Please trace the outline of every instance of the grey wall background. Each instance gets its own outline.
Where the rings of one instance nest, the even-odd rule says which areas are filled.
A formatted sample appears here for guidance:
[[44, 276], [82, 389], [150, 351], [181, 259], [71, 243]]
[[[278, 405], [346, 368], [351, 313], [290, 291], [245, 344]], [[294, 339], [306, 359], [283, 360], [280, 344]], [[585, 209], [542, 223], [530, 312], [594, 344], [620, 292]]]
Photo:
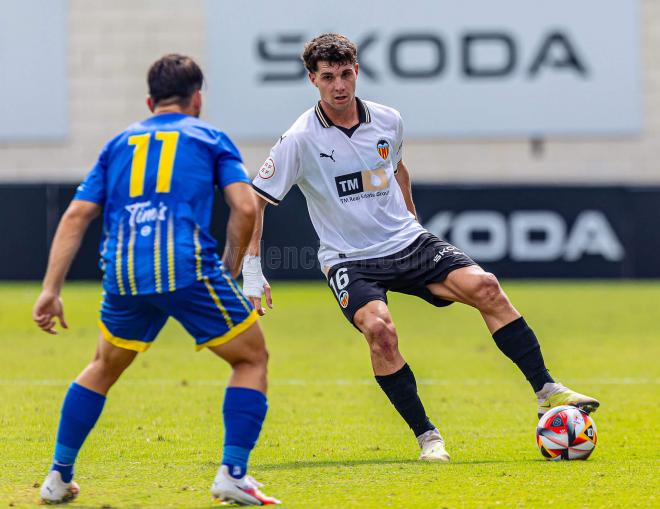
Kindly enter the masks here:
[[[61, 141], [0, 142], [0, 182], [78, 182], [92, 165], [104, 141], [135, 120], [148, 114], [143, 102], [146, 93], [145, 72], [150, 63], [164, 53], [175, 51], [190, 54], [208, 68], [207, 38], [209, 29], [203, 0], [145, 0], [138, 2], [123, 0], [69, 0], [66, 24], [68, 37], [67, 54], [69, 135]], [[407, 139], [406, 160], [416, 181], [445, 183], [458, 182], [630, 183], [641, 184], [660, 184], [660, 3], [656, 0], [639, 0], [640, 71], [643, 126], [639, 135], [603, 137], [555, 137], [533, 145], [528, 138], [463, 140]], [[239, 142], [248, 167], [255, 172], [267, 156], [272, 140]], [[227, 69], [228, 78], [241, 70]], [[261, 0], [249, 3], [259, 9]], [[598, 15], [594, 14], [593, 23], [598, 23]], [[225, 128], [231, 134], [231, 124]], [[279, 2], [285, 10], [286, 2]]]
[[[603, 137], [603, 131], [537, 137], [532, 131], [517, 135], [446, 139], [430, 135], [407, 137], [405, 159], [416, 183], [415, 196], [425, 225], [457, 243], [468, 242], [471, 251], [484, 257], [481, 263], [504, 276], [619, 277], [660, 277], [658, 225], [660, 171], [660, 2], [656, 0], [607, 0], [608, 5], [638, 6], [637, 27], [627, 31], [627, 41], [618, 40], [618, 29], [611, 30], [610, 44], [621, 47], [622, 69], [629, 69], [636, 53], [638, 78], [622, 82], [639, 84], [640, 119]], [[49, 139], [36, 132], [29, 139], [0, 137], [0, 257], [6, 270], [2, 278], [40, 278], [55, 226], [75, 187], [93, 164], [104, 142], [135, 120], [149, 115], [145, 105], [147, 67], [157, 58], [172, 51], [191, 55], [200, 62], [212, 81], [206, 90], [207, 112], [223, 99], [215, 81], [242, 75], [241, 65], [215, 67], [212, 32], [219, 29], [209, 11], [223, 17], [223, 1], [188, 0], [184, 3], [174, 0], [30, 0], [26, 2], [0, 1], [0, 12], [6, 13], [1, 25], [21, 34], [1, 39], [0, 61], [10, 63], [3, 69], [1, 91], [10, 90], [0, 117], [3, 132], [12, 131], [8, 105], [19, 111], [26, 100], [37, 99], [35, 111], [60, 125]], [[266, 237], [266, 247], [304, 249], [313, 265], [316, 244], [299, 193], [294, 193], [277, 211], [271, 210], [267, 217], [273, 237]], [[20, 37], [39, 27], [27, 24], [26, 15], [6, 17], [19, 3], [22, 10], [51, 13], [52, 30], [39, 44], [50, 42], [63, 23], [65, 36], [52, 43], [52, 62], [64, 60], [64, 75], [55, 68], [35, 70], [32, 63], [19, 66]], [[99, 276], [96, 267], [99, 224], [95, 225], [71, 271], [74, 278]], [[274, 139], [237, 140], [249, 170], [254, 174], [265, 159]], [[288, 267], [281, 277], [320, 277], [315, 267], [299, 266], [297, 272]], [[545, 3], [540, 11], [571, 18], [567, 3]], [[331, 28], [323, 24], [306, 27], [310, 34], [332, 29], [343, 31], [338, 21]], [[216, 231], [222, 234], [223, 208], [217, 205]], [[294, 11], [299, 0], [279, 2], [282, 10]], [[216, 120], [231, 136], [232, 124], [219, 116]], [[301, 86], [300, 93], [314, 101], [314, 89]], [[248, 4], [253, 9], [265, 8], [270, 3], [260, 0]], [[300, 113], [299, 106], [291, 105], [291, 121]], [[589, 26], [578, 24], [572, 30], [589, 31]], [[501, 6], [513, 5], [520, 0], [502, 0]], [[446, 33], [443, 27], [429, 26], [428, 30]], [[551, 96], [540, 108], [553, 108]], [[300, 21], [293, 17], [290, 28], [297, 29]], [[256, 108], [245, 99], [239, 107]], [[357, 93], [369, 99], [367, 87]], [[409, 2], [405, 8], [414, 10], [416, 2]], [[398, 108], [395, 92], [390, 104]], [[595, 12], [592, 23], [602, 22]]]

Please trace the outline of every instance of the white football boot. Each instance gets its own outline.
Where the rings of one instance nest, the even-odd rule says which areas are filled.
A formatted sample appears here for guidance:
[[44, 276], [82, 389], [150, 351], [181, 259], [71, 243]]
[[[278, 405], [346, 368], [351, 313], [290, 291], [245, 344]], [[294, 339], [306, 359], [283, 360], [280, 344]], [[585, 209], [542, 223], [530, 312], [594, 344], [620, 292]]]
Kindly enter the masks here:
[[250, 476], [246, 475], [241, 478], [235, 478], [230, 475], [226, 465], [221, 465], [212, 485], [211, 489], [211, 493], [214, 498], [226, 503], [234, 503], [240, 505], [276, 505], [282, 502], [272, 497], [267, 496], [258, 489], [264, 486]]
[[554, 382], [552, 383], [545, 383], [542, 389], [536, 393], [538, 404], [537, 414], [539, 419], [550, 409], [558, 406], [567, 405], [578, 407], [588, 414], [596, 411], [600, 404], [597, 399], [575, 392], [559, 383]]
[[55, 470], [51, 470], [48, 474], [40, 489], [40, 495], [44, 504], [57, 504], [69, 502], [75, 499], [79, 493], [80, 490], [78, 484], [73, 481], [67, 483], [62, 480], [61, 473]]
[[445, 448], [445, 443], [438, 430], [434, 429], [435, 430], [430, 430], [417, 437], [417, 439], [421, 449], [419, 459], [425, 461], [450, 462], [450, 457]]

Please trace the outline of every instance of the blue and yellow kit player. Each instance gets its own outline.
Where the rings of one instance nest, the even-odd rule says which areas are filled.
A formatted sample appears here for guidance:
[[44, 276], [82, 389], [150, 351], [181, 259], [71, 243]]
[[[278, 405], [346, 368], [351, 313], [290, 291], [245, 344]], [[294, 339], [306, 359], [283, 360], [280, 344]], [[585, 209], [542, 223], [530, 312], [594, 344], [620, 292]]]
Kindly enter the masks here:
[[106, 340], [118, 346], [140, 352], [146, 350], [170, 316], [176, 318], [196, 340], [197, 348], [222, 344], [253, 324], [258, 316], [218, 258], [216, 241], [210, 234], [211, 211], [214, 197], [213, 187], [225, 188], [234, 183], [250, 183], [237, 149], [226, 135], [194, 117], [177, 112], [159, 114], [131, 126], [106, 145], [92, 171], [78, 189], [74, 198], [96, 203], [104, 207], [104, 238], [101, 249], [101, 263], [104, 273], [103, 285], [105, 292], [99, 324]]
[[[227, 135], [198, 118], [201, 111], [203, 73], [191, 58], [173, 54], [156, 61], [148, 71], [149, 95], [146, 102], [154, 116], [133, 124], [105, 145], [94, 167], [80, 186], [59, 225], [52, 246], [42, 292], [34, 306], [33, 319], [46, 332], [55, 334], [55, 317], [67, 329], [60, 293], [70, 264], [90, 222], [103, 211], [103, 238], [100, 250], [104, 292], [99, 321], [100, 334], [96, 355], [69, 388], [63, 404], [51, 470], [41, 488], [41, 498], [48, 503], [68, 502], [77, 496], [80, 487], [73, 481], [73, 469], [79, 450], [101, 414], [108, 391], [137, 355], [149, 348], [170, 316], [179, 321], [195, 340], [197, 350], [207, 348], [233, 366], [223, 405], [225, 433], [221, 466], [211, 488], [213, 496], [227, 502], [254, 505], [276, 504], [280, 502], [263, 494], [255, 480], [246, 474], [249, 455], [256, 443], [267, 411], [266, 387], [267, 351], [256, 313], [234, 279], [251, 237], [256, 215], [256, 201], [239, 152]], [[230, 212], [222, 261], [217, 254], [217, 244], [210, 232], [212, 206], [216, 187], [222, 190]]]

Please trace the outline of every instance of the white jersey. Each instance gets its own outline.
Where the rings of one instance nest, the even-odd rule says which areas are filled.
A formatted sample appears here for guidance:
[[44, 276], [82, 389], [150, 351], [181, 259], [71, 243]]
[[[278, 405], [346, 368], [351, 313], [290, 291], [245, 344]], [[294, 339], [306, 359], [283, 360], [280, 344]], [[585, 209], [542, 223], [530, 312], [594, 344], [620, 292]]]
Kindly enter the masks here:
[[395, 178], [396, 167], [402, 158], [403, 129], [402, 120], [398, 111], [382, 105], [357, 99], [360, 122], [354, 132], [335, 126], [325, 114], [319, 104], [302, 114], [273, 147], [268, 158], [253, 181], [254, 190], [266, 200], [275, 205], [279, 204], [293, 185], [298, 185], [306, 199], [311, 220], [320, 240], [319, 259], [324, 272], [337, 263], [390, 255], [407, 247], [425, 230], [407, 209], [402, 192]]

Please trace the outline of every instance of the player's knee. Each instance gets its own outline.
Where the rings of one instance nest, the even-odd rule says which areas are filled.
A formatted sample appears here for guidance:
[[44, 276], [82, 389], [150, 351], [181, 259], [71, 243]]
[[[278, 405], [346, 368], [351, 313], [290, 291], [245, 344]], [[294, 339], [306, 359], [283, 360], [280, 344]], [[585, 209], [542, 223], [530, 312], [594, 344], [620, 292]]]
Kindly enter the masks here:
[[234, 368], [240, 367], [266, 372], [269, 358], [269, 353], [264, 343], [252, 345], [242, 351], [242, 355], [237, 357], [232, 364]]
[[396, 354], [398, 350], [398, 341], [394, 324], [390, 321], [378, 317], [371, 320], [367, 321], [362, 329], [369, 343], [372, 353], [380, 357], [389, 358], [393, 358]]
[[266, 370], [268, 365], [269, 357], [269, 352], [265, 345], [261, 348], [255, 353], [255, 363], [259, 366]]
[[253, 368], [262, 370], [266, 371], [268, 363], [269, 355], [268, 351], [265, 346], [260, 346], [262, 347], [253, 348], [247, 351], [238, 362], [242, 364], [248, 365]]
[[368, 339], [373, 339], [384, 338], [395, 333], [394, 326], [390, 320], [375, 315], [371, 315], [357, 322], [356, 324]]
[[473, 294], [473, 299], [477, 308], [481, 309], [497, 307], [499, 305], [506, 302], [506, 297], [495, 275], [485, 272], [475, 277], [477, 278]]

